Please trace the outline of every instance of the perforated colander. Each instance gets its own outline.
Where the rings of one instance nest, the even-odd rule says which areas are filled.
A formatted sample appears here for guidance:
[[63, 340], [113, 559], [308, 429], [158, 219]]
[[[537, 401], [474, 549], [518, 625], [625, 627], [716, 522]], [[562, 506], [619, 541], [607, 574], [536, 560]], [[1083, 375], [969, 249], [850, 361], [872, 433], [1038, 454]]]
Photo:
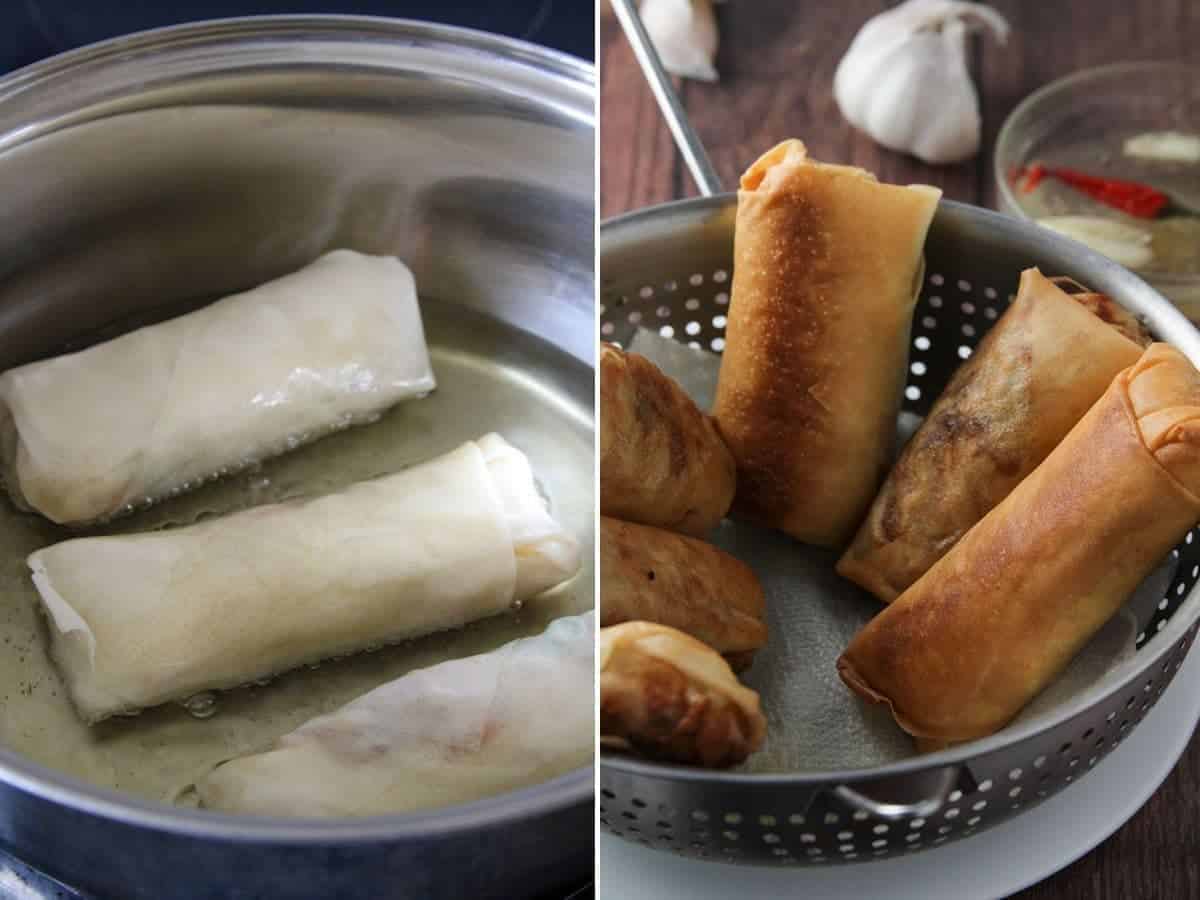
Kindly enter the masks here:
[[[600, 764], [600, 822], [607, 832], [644, 845], [689, 856], [738, 862], [796, 865], [858, 862], [918, 851], [969, 836], [1021, 813], [1080, 779], [1135, 728], [1167, 687], [1191, 646], [1200, 618], [1200, 534], [1193, 528], [1172, 552], [1174, 574], [1166, 591], [1135, 613], [1139, 629], [1132, 658], [1052, 713], [963, 746], [873, 768], [780, 774], [718, 772], [656, 763], [605, 753]], [[1200, 333], [1160, 295], [1126, 270], [1079, 245], [1032, 225], [975, 207], [942, 200], [926, 241], [926, 277], [914, 318], [904, 409], [923, 416], [959, 366], [1008, 306], [1021, 270], [1036, 265], [1045, 273], [1070, 276], [1142, 316], [1157, 339], [1171, 343], [1200, 365]], [[722, 352], [732, 276], [732, 243], [736, 195], [719, 193], [719, 183], [684, 119], [630, 0], [613, 2], [705, 198], [661, 205], [604, 222], [600, 230], [601, 336], [624, 345], [639, 327], [710, 352]]]

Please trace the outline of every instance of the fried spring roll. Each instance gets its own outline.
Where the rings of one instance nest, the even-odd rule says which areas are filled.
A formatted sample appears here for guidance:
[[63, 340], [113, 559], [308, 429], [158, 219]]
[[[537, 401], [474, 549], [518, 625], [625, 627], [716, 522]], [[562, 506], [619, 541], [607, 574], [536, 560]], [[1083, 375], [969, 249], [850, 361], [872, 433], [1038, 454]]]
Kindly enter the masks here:
[[1049, 454], [1108, 386], [1117, 373], [1135, 363], [1151, 339], [1137, 319], [1104, 295], [1089, 293], [1070, 295], [1033, 268], [1022, 273], [1017, 297], [972, 355], [957, 371], [888, 476], [850, 547], [838, 562], [837, 571], [889, 603], [912, 584]]
[[950, 552], [856, 635], [837, 664], [846, 685], [867, 699], [889, 705], [899, 725], [927, 745], [973, 740], [1001, 729], [1066, 667], [1070, 660], [1122, 605], [1142, 580], [1200, 516], [1200, 373], [1175, 349], [1156, 342], [1132, 366], [1123, 371], [1047, 459], [960, 540]]
[[658, 529], [602, 516], [600, 534], [600, 557], [602, 605], [601, 626], [610, 626], [640, 619], [672, 627], [695, 637], [725, 656], [735, 669], [748, 667], [755, 651], [763, 646], [767, 637], [764, 591], [754, 573], [741, 561], [704, 542]]
[[741, 685], [724, 659], [711, 648], [674, 628], [645, 622], [632, 622], [600, 629], [601, 746], [613, 749], [632, 750], [650, 757], [713, 768], [736, 765], [761, 746], [767, 729], [757, 693]]
[[878, 487], [891, 456], [906, 367], [911, 319], [923, 272], [923, 244], [941, 192], [931, 187], [883, 185], [865, 170], [810, 161], [803, 144], [792, 139], [777, 146], [754, 163], [742, 177], [737, 210], [732, 298], [714, 409], [718, 428], [738, 463], [734, 515], [779, 529], [802, 541], [823, 546], [841, 546], [853, 535]]
[[733, 498], [735, 483], [734, 460], [719, 436], [710, 418], [697, 408], [681, 387], [645, 358], [602, 343], [600, 354], [601, 408], [601, 505], [603, 514], [698, 536], [712, 529], [726, 515]]

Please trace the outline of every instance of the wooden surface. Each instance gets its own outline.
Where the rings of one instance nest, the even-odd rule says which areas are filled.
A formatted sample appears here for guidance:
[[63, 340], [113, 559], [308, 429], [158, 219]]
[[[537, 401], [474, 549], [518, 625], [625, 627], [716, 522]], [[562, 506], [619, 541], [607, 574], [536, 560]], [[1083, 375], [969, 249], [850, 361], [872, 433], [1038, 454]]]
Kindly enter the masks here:
[[[981, 98], [985, 147], [976, 161], [938, 169], [880, 148], [845, 124], [831, 96], [831, 81], [837, 64], [861, 22], [890, 4], [876, 0], [840, 0], [836, 3], [801, 0], [734, 0], [717, 8], [723, 36], [717, 65], [723, 79], [718, 85], [684, 82], [681, 97], [724, 183], [732, 189], [741, 171], [763, 151], [785, 137], [802, 137], [815, 159], [864, 166], [889, 182], [938, 184], [951, 199], [994, 206], [990, 151], [1003, 119], [1024, 96], [1050, 80], [1079, 69], [1108, 62], [1145, 59], [1200, 59], [1200, 3], [1190, 0], [1117, 3], [1110, 0], [1000, 0], [994, 4], [1009, 20], [1013, 31], [1005, 49], [976, 39], [970, 63]], [[1200, 897], [1200, 739], [1195, 736], [1176, 769], [1146, 806], [1099, 848], [1043, 883], [1019, 895], [1024, 900], [1187, 900]], [[616, 21], [608, 14], [601, 21], [601, 211], [605, 216], [697, 193], [681, 162]]]

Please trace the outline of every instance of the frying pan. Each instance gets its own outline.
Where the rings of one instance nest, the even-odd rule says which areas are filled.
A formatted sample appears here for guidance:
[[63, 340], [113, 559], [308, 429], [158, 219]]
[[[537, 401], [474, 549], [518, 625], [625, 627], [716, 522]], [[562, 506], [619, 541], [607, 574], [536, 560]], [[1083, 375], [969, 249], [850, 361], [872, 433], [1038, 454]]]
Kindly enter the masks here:
[[[1131, 732], [1166, 689], [1192, 643], [1200, 616], [1200, 539], [1193, 528], [1158, 568], [1170, 576], [1147, 602], [1129, 604], [1138, 626], [1134, 653], [1088, 687], [1044, 714], [963, 746], [874, 766], [789, 772], [709, 771], [604, 753], [600, 766], [600, 822], [605, 831], [647, 846], [692, 857], [782, 866], [852, 864], [925, 850], [970, 836], [1027, 811], [1077, 781]], [[631, 0], [612, 2], [703, 197], [646, 208], [605, 222], [600, 229], [601, 338], [625, 344], [640, 326], [714, 354], [722, 349], [732, 273], [735, 194], [721, 193], [720, 182], [690, 127]], [[1142, 316], [1157, 339], [1171, 343], [1200, 365], [1200, 334], [1168, 301], [1130, 272], [1080, 245], [1027, 223], [972, 206], [942, 199], [926, 241], [926, 280], [914, 315], [911, 375], [905, 391], [904, 412], [917, 416], [926, 413], [955, 370], [1001, 314], [1021, 271], [1030, 266], [1073, 277]], [[879, 606], [831, 574], [833, 556], [760, 531], [726, 522], [720, 540], [749, 560], [766, 587], [772, 633], [802, 641], [816, 617], [856, 610], [862, 625]], [[790, 677], [776, 637], [759, 653], [749, 677], [760, 690]]]
[[[37, 64], [0, 80], [0, 368], [51, 355], [295, 270], [334, 246], [398, 255], [416, 274], [439, 390], [373, 425], [318, 442], [246, 475], [215, 484], [119, 528], [168, 524], [261, 501], [250, 486], [269, 482], [284, 494], [318, 490], [434, 455], [493, 428], [527, 451], [558, 516], [580, 537], [587, 560], [593, 543], [593, 387], [594, 353], [593, 72], [584, 63], [523, 43], [474, 32], [393, 20], [334, 17], [283, 17], [216, 22], [161, 30], [102, 43]], [[443, 810], [356, 820], [290, 820], [233, 816], [169, 805], [161, 799], [167, 786], [236, 746], [248, 746], [409, 669], [498, 645], [593, 604], [590, 564], [575, 580], [513, 616], [222, 695], [216, 715], [201, 722], [172, 707], [88, 732], [72, 718], [45, 649], [19, 560], [22, 551], [65, 535], [0, 503], [2, 678], [8, 692], [0, 706], [0, 842], [24, 860], [86, 893], [120, 898], [387, 897], [538, 896], [591, 874], [593, 822], [590, 766], [529, 789]]]

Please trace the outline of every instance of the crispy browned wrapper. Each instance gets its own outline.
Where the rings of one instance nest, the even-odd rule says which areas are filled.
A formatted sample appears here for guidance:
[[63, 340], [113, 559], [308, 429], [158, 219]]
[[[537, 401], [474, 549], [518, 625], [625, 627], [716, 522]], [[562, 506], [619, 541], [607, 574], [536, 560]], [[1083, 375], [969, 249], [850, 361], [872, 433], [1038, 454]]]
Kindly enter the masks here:
[[843, 546], [861, 521], [890, 461], [906, 369], [911, 318], [921, 282], [924, 240], [941, 192], [935, 188], [884, 185], [862, 169], [811, 162], [801, 141], [778, 144], [742, 175], [736, 220], [732, 295], [714, 408], [718, 427], [738, 464], [734, 515], [781, 530], [804, 542], [825, 546]]
[[601, 510], [606, 515], [698, 536], [710, 531], [726, 514], [734, 496], [736, 472], [732, 456], [711, 421], [676, 383], [645, 358], [602, 343], [600, 350]]
[[601, 629], [599, 641], [601, 745], [610, 749], [627, 750], [658, 759], [713, 768], [736, 765], [761, 746], [767, 730], [757, 693], [741, 684], [724, 659], [712, 649], [681, 631], [648, 622], [630, 622]]
[[725, 656], [735, 670], [748, 666], [767, 638], [764, 591], [751, 569], [739, 560], [705, 542], [659, 529], [602, 516], [600, 531], [601, 625], [608, 626], [639, 620], [670, 626], [693, 636]]
[[889, 603], [909, 587], [1043, 460], [1107, 388], [1117, 373], [1135, 363], [1152, 339], [1136, 319], [1104, 295], [1087, 292], [1071, 296], [1034, 268], [1023, 271], [1016, 299], [952, 379], [894, 465], [855, 538], [837, 565], [837, 571]]
[[911, 587], [857, 633], [837, 664], [846, 685], [869, 700], [888, 704], [900, 726], [926, 744], [960, 742], [985, 736], [1003, 727], [1060, 672], [1200, 516], [1200, 374], [1176, 349], [1156, 342], [1130, 368], [1125, 369], [1050, 455]]

